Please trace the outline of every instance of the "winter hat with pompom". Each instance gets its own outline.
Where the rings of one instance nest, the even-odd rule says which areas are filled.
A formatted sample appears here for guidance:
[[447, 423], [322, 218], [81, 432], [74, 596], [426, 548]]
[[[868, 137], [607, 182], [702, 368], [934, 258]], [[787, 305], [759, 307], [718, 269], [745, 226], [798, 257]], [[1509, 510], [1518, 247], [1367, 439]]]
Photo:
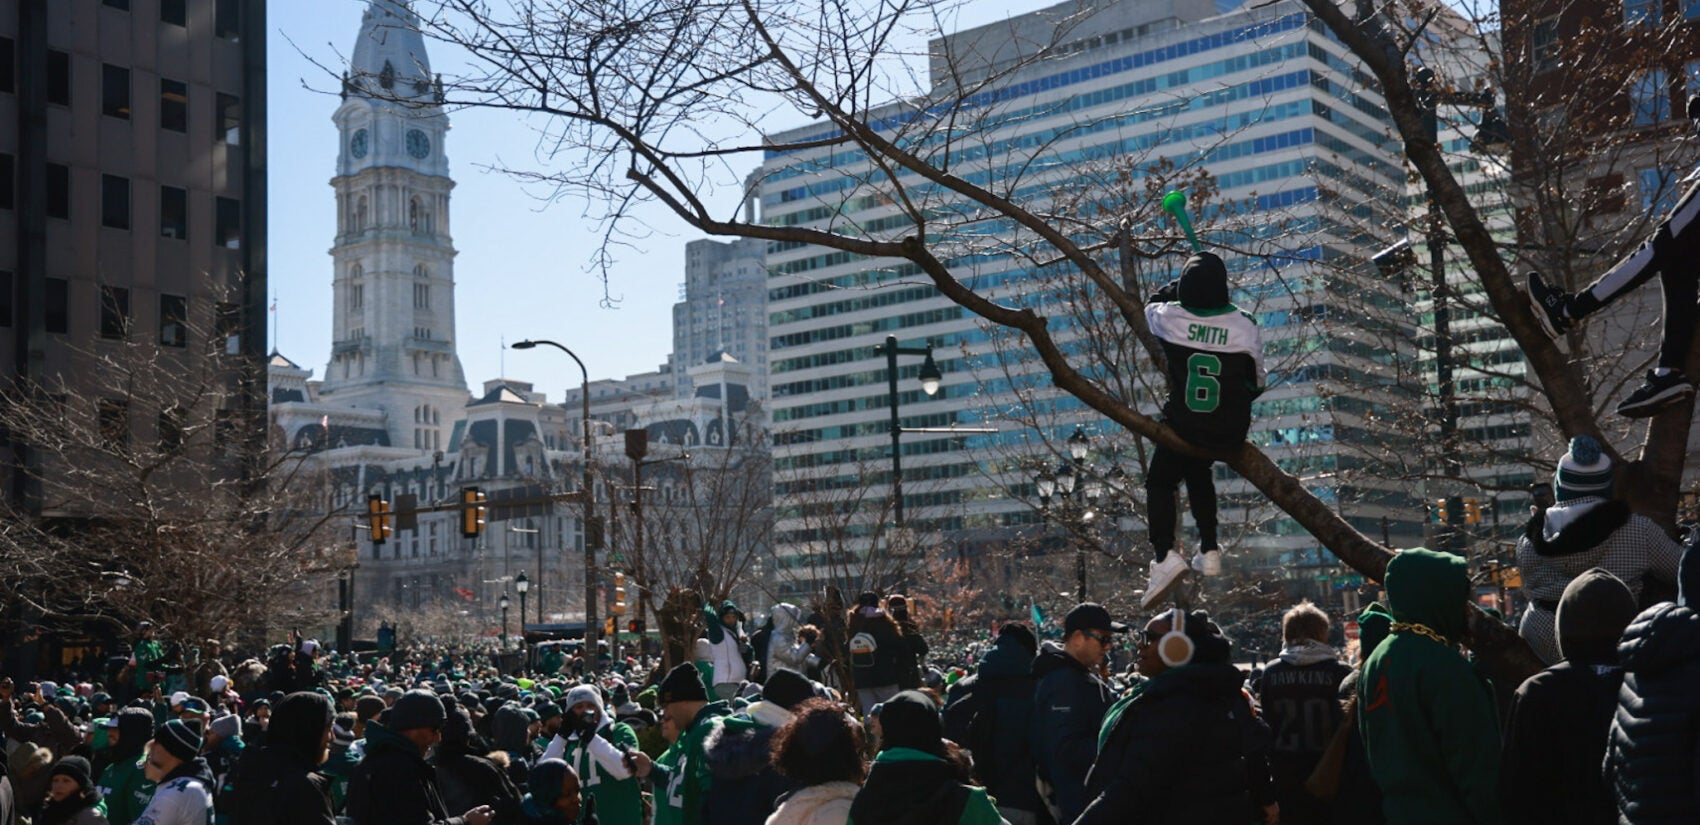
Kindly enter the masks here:
[[1588, 435], [1580, 435], [1571, 439], [1569, 450], [1560, 460], [1554, 478], [1555, 496], [1557, 501], [1562, 502], [1588, 497], [1612, 498], [1613, 492], [1613, 467], [1611, 459], [1603, 451], [1598, 441]]

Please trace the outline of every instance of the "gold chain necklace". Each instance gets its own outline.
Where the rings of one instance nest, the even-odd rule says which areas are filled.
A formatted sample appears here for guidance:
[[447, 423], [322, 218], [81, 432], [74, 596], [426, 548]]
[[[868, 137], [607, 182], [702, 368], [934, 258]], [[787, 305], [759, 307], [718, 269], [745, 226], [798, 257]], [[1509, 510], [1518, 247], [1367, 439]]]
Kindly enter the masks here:
[[1445, 646], [1450, 646], [1449, 642], [1437, 632], [1427, 626], [1420, 623], [1404, 623], [1396, 622], [1391, 625], [1391, 632], [1396, 632], [1406, 631], [1429, 638]]

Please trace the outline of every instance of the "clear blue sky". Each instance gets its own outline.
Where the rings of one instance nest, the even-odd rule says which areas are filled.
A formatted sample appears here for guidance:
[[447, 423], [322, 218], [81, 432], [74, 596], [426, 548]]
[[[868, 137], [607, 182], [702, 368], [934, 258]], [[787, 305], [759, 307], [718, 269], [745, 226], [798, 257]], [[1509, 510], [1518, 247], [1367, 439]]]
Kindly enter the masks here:
[[[656, 234], [637, 242], [640, 251], [623, 250], [609, 290], [617, 304], [602, 308], [603, 284], [586, 265], [597, 240], [590, 218], [601, 205], [564, 202], [545, 208], [520, 183], [487, 168], [532, 164], [537, 127], [516, 114], [492, 110], [453, 111], [447, 151], [457, 185], [452, 195], [459, 353], [472, 391], [497, 375], [531, 381], [554, 400], [580, 381], [576, 367], [560, 353], [507, 351], [505, 371], [501, 343], [529, 337], [552, 338], [571, 348], [584, 360], [594, 380], [656, 369], [671, 351], [671, 309], [683, 280], [683, 246], [701, 235], [658, 209], [645, 212]], [[270, 4], [269, 73], [269, 216], [271, 289], [278, 306], [272, 330], [277, 349], [293, 360], [321, 375], [330, 351], [331, 262], [327, 252], [334, 238], [334, 194], [330, 185], [339, 139], [330, 117], [338, 105], [337, 84], [323, 66], [339, 71], [355, 40], [367, 0], [292, 0]], [[1035, 0], [969, 3], [961, 19], [978, 24], [1052, 4]], [[465, 61], [439, 45], [431, 53], [433, 69], [452, 77]]]

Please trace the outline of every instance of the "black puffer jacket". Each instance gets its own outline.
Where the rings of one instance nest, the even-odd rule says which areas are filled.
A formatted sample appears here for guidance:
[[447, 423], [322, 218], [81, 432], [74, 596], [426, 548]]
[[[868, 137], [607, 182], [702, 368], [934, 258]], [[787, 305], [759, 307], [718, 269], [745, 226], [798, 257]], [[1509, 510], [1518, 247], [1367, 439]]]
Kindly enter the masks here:
[[981, 660], [977, 674], [956, 684], [960, 686], [971, 681], [943, 711], [946, 736], [972, 751], [976, 776], [1002, 807], [1037, 812], [1045, 810], [1034, 783], [1035, 769], [1030, 729], [1034, 711], [1034, 695], [1038, 680], [1031, 673], [1034, 656], [1012, 636], [1001, 635]]
[[1700, 820], [1700, 666], [1700, 615], [1686, 606], [1666, 602], [1642, 612], [1625, 632], [1618, 650], [1624, 673], [1604, 764], [1607, 779], [1614, 789], [1622, 825], [1692, 825]]
[[1197, 664], [1169, 670], [1146, 682], [1117, 718], [1086, 781], [1086, 793], [1090, 802], [1075, 825], [1105, 825], [1128, 822], [1182, 825], [1242, 825], [1251, 820], [1255, 802], [1273, 798], [1267, 777], [1268, 726], [1253, 716], [1250, 704], [1241, 691], [1242, 674], [1231, 664]]

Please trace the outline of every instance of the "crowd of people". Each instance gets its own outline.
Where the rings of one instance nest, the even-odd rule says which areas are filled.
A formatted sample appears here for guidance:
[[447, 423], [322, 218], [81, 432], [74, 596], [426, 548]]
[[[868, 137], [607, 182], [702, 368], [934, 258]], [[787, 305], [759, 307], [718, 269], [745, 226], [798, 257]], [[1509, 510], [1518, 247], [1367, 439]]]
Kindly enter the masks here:
[[[1326, 824], [1700, 823], [1700, 618], [1688, 601], [1700, 592], [1700, 553], [1649, 541], [1627, 550], [1611, 537], [1646, 528], [1629, 516], [1565, 514], [1610, 491], [1592, 486], [1600, 458], [1580, 443], [1560, 468], [1558, 502], [1532, 520], [1523, 550], [1537, 556], [1524, 634], [1549, 666], [1519, 686], [1491, 685], [1464, 648], [1473, 586], [1461, 557], [1417, 548], [1396, 554], [1384, 575], [1385, 600], [1361, 612], [1357, 644], [1336, 648], [1331, 617], [1306, 601], [1282, 615], [1280, 655], [1256, 666], [1235, 665], [1234, 644], [1206, 611], [1161, 608], [1133, 627], [1094, 602], [1076, 605], [1055, 629], [1006, 622], [963, 668], [960, 651], [929, 645], [901, 595], [863, 594], [835, 621], [786, 603], [755, 628], [733, 602], [707, 607], [692, 659], [665, 670], [640, 659], [539, 656], [534, 669], [504, 673], [488, 653], [421, 648], [355, 658], [296, 635], [259, 656], [238, 659], [209, 639], [180, 670], [183, 689], [167, 692], [163, 645], [145, 623], [111, 682], [73, 673], [64, 683], [0, 681], [0, 825], [134, 825], [599, 823], [603, 825], [1064, 825], [1068, 823]], [[1629, 577], [1671, 575], [1679, 597], [1641, 610]]]

